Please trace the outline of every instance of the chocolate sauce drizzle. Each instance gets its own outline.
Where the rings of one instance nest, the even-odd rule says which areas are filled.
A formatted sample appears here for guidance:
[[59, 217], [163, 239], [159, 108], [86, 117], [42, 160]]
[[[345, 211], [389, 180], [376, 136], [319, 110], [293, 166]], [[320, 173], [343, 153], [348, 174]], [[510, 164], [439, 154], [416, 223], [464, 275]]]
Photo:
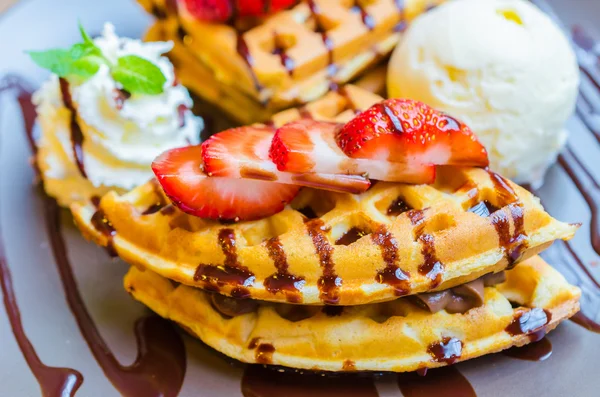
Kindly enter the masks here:
[[335, 245], [342, 245], [347, 246], [357, 241], [361, 238], [370, 233], [369, 232], [358, 227], [353, 227], [350, 229], [339, 238], [336, 240]]
[[405, 14], [405, 0], [394, 0], [394, 3], [399, 12], [399, 16], [400, 16], [399, 22], [395, 25], [394, 30], [396, 32], [403, 32], [407, 29], [407, 24]]
[[308, 396], [315, 397], [378, 397], [379, 395], [372, 378], [367, 376], [345, 375], [332, 375], [322, 374], [310, 371], [301, 371], [285, 368], [280, 370], [260, 365], [248, 365], [245, 369], [241, 384], [241, 389], [243, 397], [304, 397]]
[[544, 337], [538, 341], [530, 343], [521, 347], [513, 347], [509, 349], [502, 352], [505, 355], [512, 358], [529, 361], [543, 361], [551, 356], [552, 352], [552, 345], [550, 341], [547, 337]]
[[386, 267], [378, 272], [375, 278], [376, 281], [382, 284], [387, 284], [393, 287], [395, 295], [400, 296], [407, 295], [410, 291], [410, 278], [409, 274], [401, 269], [398, 264], [399, 260], [398, 255], [398, 245], [396, 239], [387, 229], [384, 225], [381, 225], [371, 236], [373, 242], [380, 248], [383, 259], [386, 265]]
[[76, 164], [81, 175], [85, 178], [87, 178], [84, 163], [83, 145], [84, 137], [77, 118], [77, 111], [73, 104], [68, 81], [64, 78], [60, 78], [59, 81], [62, 100], [65, 106], [70, 112], [71, 117], [70, 122], [71, 141], [73, 154]]
[[538, 308], [533, 308], [529, 310], [523, 310], [517, 313], [509, 325], [507, 327], [505, 331], [514, 336], [526, 334], [532, 342], [536, 342], [540, 340], [545, 336], [546, 332], [545, 326], [551, 321], [551, 312]]
[[254, 59], [251, 54], [249, 50], [248, 46], [243, 36], [243, 33], [240, 32], [232, 25], [236, 31], [237, 36], [236, 41], [236, 50], [238, 54], [242, 57], [249, 69], [250, 75], [253, 81], [256, 91], [262, 91], [263, 87], [260, 83], [256, 74], [254, 71]]
[[462, 341], [456, 338], [452, 337], [444, 337], [441, 341], [431, 344], [428, 348], [428, 352], [432, 357], [434, 361], [439, 362], [443, 362], [449, 365], [453, 364], [461, 357], [463, 345]]
[[333, 55], [334, 44], [332, 40], [329, 36], [326, 29], [322, 23], [322, 15], [321, 10], [318, 4], [316, 4], [314, 0], [308, 0], [307, 2], [313, 19], [314, 19], [316, 26], [315, 32], [319, 33], [321, 36], [323, 44], [327, 52], [328, 63], [327, 66], [327, 72], [329, 77], [333, 77], [336, 73], [338, 69], [337, 65], [334, 64], [334, 60]]
[[232, 296], [239, 297], [246, 297], [251, 296], [246, 287], [253, 285], [255, 278], [254, 274], [238, 262], [236, 244], [235, 234], [234, 230], [227, 228], [219, 230], [218, 241], [222, 251], [225, 256], [224, 265], [200, 264], [197, 268], [194, 275], [194, 281], [201, 281], [205, 283], [205, 288], [217, 293], [219, 289], [226, 284], [234, 285], [238, 286], [232, 292]]
[[118, 256], [117, 252], [115, 248], [113, 239], [116, 234], [116, 231], [104, 212], [99, 206], [100, 200], [96, 197], [92, 198], [92, 203], [96, 206], [97, 210], [91, 217], [91, 222], [94, 228], [103, 235], [104, 235], [107, 240], [105, 248], [110, 257], [114, 257]]
[[403, 373], [397, 375], [397, 380], [398, 386], [404, 397], [476, 397], [476, 393], [470, 383], [460, 372], [455, 366], [447, 366], [443, 367], [419, 372]]
[[313, 242], [313, 244], [318, 255], [320, 264], [322, 271], [322, 275], [318, 281], [318, 285], [320, 292], [320, 298], [325, 304], [336, 305], [339, 301], [339, 296], [338, 292], [339, 288], [342, 284], [342, 280], [335, 272], [334, 262], [332, 257], [334, 249], [328, 241], [324, 233], [330, 229], [324, 225], [323, 221], [317, 218], [309, 221], [306, 224], [307, 231]]
[[424, 233], [425, 221], [425, 210], [412, 210], [407, 213], [413, 226], [415, 226], [414, 233], [416, 241], [421, 242], [421, 251], [423, 258], [423, 262], [419, 267], [419, 273], [427, 277], [432, 280], [431, 287], [434, 288], [440, 284], [442, 280], [442, 274], [444, 269], [444, 265], [437, 257], [435, 246], [435, 240], [434, 236], [428, 233]]
[[300, 291], [304, 285], [304, 278], [291, 274], [288, 269], [289, 267], [286, 254], [278, 237], [274, 237], [264, 242], [270, 257], [272, 259], [277, 270], [277, 272], [266, 278], [264, 283], [265, 287], [270, 293], [275, 294], [281, 291], [285, 291], [287, 302], [300, 303], [301, 299]]
[[354, 0], [354, 6], [350, 9], [354, 12], [359, 12], [361, 15], [361, 19], [364, 26], [370, 31], [374, 29], [375, 27], [375, 21], [371, 15], [366, 11], [360, 2], [360, 0]]
[[293, 76], [294, 68], [295, 68], [295, 64], [294, 60], [287, 55], [286, 50], [281, 44], [280, 46], [279, 39], [277, 33], [274, 33], [274, 45], [273, 54], [278, 55], [280, 59], [282, 65], [290, 76]]

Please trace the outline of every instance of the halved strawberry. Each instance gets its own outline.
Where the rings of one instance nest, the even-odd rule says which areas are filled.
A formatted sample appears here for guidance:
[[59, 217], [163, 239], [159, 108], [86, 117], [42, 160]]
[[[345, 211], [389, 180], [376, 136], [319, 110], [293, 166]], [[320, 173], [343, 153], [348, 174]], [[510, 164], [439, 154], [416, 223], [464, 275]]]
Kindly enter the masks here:
[[290, 7], [295, 4], [298, 0], [179, 0], [189, 13], [198, 19], [210, 22], [226, 22], [233, 18], [240, 17], [257, 17], [266, 16]]
[[272, 182], [213, 177], [208, 177], [203, 171], [201, 146], [188, 146], [167, 151], [158, 157], [152, 164], [152, 169], [166, 194], [178, 208], [187, 213], [204, 218], [227, 220], [252, 220], [267, 217], [283, 210], [284, 206], [294, 198], [300, 189], [298, 186], [281, 184]]
[[356, 158], [386, 160], [411, 164], [434, 164], [438, 165], [487, 166], [489, 162], [485, 148], [467, 126], [459, 121], [420, 102], [407, 99], [387, 99], [359, 114], [342, 128], [337, 135], [337, 143], [348, 156]]
[[269, 157], [269, 151], [275, 132], [274, 128], [253, 126], [234, 128], [215, 134], [202, 144], [202, 156], [206, 174], [212, 177], [221, 177], [254, 179], [263, 180], [349, 193], [361, 193], [368, 189], [370, 181], [362, 176], [331, 173], [309, 172], [280, 172]]
[[295, 172], [312, 172], [357, 175], [366, 175], [372, 179], [395, 182], [414, 183], [432, 183], [435, 179], [435, 166], [431, 165], [417, 164], [396, 163], [386, 160], [358, 159], [349, 157], [341, 150], [336, 141], [336, 133], [343, 126], [339, 124], [304, 119], [286, 124], [277, 130], [270, 149], [270, 157], [280, 171]]

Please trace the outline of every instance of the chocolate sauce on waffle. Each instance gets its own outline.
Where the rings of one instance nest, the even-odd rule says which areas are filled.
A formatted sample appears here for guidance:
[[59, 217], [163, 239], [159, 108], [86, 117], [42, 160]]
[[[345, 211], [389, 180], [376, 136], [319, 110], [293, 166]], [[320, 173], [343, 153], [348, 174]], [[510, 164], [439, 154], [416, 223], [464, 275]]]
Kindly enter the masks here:
[[415, 228], [414, 233], [416, 241], [420, 242], [421, 246], [421, 253], [423, 257], [423, 263], [418, 267], [419, 273], [427, 277], [433, 281], [431, 287], [434, 288], [440, 284], [442, 280], [442, 276], [444, 265], [437, 257], [435, 246], [435, 239], [433, 235], [428, 233], [424, 233], [425, 221], [425, 210], [409, 210], [407, 214], [412, 224]]
[[397, 380], [398, 386], [404, 397], [476, 397], [476, 393], [470, 383], [460, 372], [455, 366], [447, 366], [433, 369], [408, 373], [401, 373], [397, 375]]
[[549, 358], [552, 353], [552, 345], [550, 341], [547, 337], [544, 337], [538, 341], [530, 343], [521, 347], [513, 347], [507, 350], [503, 351], [503, 354], [510, 357], [522, 360], [533, 361], [542, 361]]
[[197, 268], [194, 275], [194, 282], [202, 281], [208, 287], [218, 288], [226, 284], [236, 285], [236, 291], [238, 291], [238, 295], [243, 293], [246, 294], [245, 287], [251, 286], [255, 280], [255, 275], [245, 267], [240, 265], [238, 261], [237, 255], [235, 234], [234, 230], [227, 228], [219, 230], [218, 238], [218, 242], [225, 257], [224, 265], [204, 264], [200, 264]]
[[72, 150], [76, 164], [81, 175], [87, 179], [87, 175], [85, 171], [83, 149], [82, 147], [84, 139], [83, 133], [77, 119], [77, 111], [73, 104], [68, 81], [60, 77], [59, 82], [62, 99], [65, 106], [70, 112], [70, 127]]
[[363, 6], [359, 0], [354, 0], [354, 6], [350, 9], [354, 12], [360, 13], [361, 17], [361, 20], [364, 26], [370, 31], [374, 29], [375, 27], [375, 21], [373, 17], [365, 10]]
[[284, 47], [279, 44], [279, 40], [277, 34], [278, 33], [274, 33], [274, 48], [272, 53], [279, 56], [281, 64], [287, 71], [288, 75], [292, 76], [295, 68], [295, 63], [293, 59], [288, 56]]
[[382, 284], [388, 284], [394, 288], [395, 295], [400, 296], [410, 293], [410, 278], [409, 274], [401, 269], [398, 264], [399, 260], [398, 255], [398, 243], [390, 231], [382, 224], [371, 236], [373, 242], [380, 248], [383, 259], [386, 265], [386, 267], [378, 272], [375, 278], [376, 281]]
[[106, 237], [107, 241], [105, 248], [110, 257], [114, 257], [118, 256], [116, 249], [115, 250], [113, 239], [116, 234], [116, 231], [112, 224], [107, 217], [104, 211], [99, 207], [100, 203], [100, 198], [96, 196], [91, 198], [92, 204], [97, 208], [96, 212], [91, 216], [91, 222], [94, 228], [99, 232]]
[[370, 233], [369, 232], [358, 227], [353, 227], [350, 229], [339, 238], [336, 240], [335, 245], [342, 245], [347, 246], [357, 241], [361, 238]]
[[324, 46], [327, 51], [328, 58], [328, 62], [327, 71], [330, 78], [338, 71], [337, 65], [334, 64], [333, 54], [334, 44], [332, 40], [328, 35], [326, 30], [322, 23], [322, 16], [320, 7], [316, 4], [314, 0], [308, 0], [307, 3], [311, 12], [311, 13], [316, 25], [315, 31], [321, 35], [322, 41]]
[[434, 361], [439, 362], [443, 362], [449, 365], [454, 363], [461, 357], [463, 345], [463, 342], [456, 338], [452, 337], [444, 337], [441, 341], [431, 344], [428, 348], [428, 352], [432, 357]]
[[318, 287], [320, 291], [320, 298], [324, 303], [334, 305], [339, 302], [338, 290], [342, 283], [342, 279], [336, 274], [332, 255], [334, 249], [329, 242], [324, 234], [330, 229], [326, 227], [321, 219], [317, 218], [306, 223], [307, 232], [311, 238], [317, 254], [319, 256], [319, 260], [322, 271], [322, 275], [318, 281]]
[[405, 13], [405, 0], [394, 0], [394, 3], [399, 13], [399, 22], [395, 25], [394, 30], [396, 32], [403, 32], [405, 31], [407, 27], [407, 23]]
[[523, 252], [527, 247], [526, 235], [524, 227], [524, 215], [522, 206], [515, 192], [508, 182], [501, 176], [491, 171], [488, 171], [490, 178], [494, 185], [499, 202], [507, 206], [512, 220], [514, 230], [511, 236], [509, 216], [503, 211], [497, 211], [492, 214], [490, 219], [497, 232], [499, 239], [499, 243], [505, 250], [509, 269], [515, 266], [521, 258]]
[[289, 265], [287, 261], [287, 256], [278, 237], [274, 237], [264, 242], [270, 257], [273, 261], [277, 272], [266, 278], [264, 283], [265, 287], [270, 293], [275, 294], [281, 291], [285, 292], [287, 301], [294, 303], [301, 303], [301, 298], [300, 291], [304, 284], [304, 278], [296, 276], [290, 273], [288, 269]]
[[241, 392], [244, 397], [304, 397], [308, 396], [315, 397], [375, 397], [379, 396], [372, 377], [366, 376], [319, 373], [318, 372], [276, 367], [267, 367], [260, 365], [248, 365], [245, 369], [241, 384]]
[[386, 212], [388, 216], [397, 216], [412, 209], [412, 207], [405, 202], [402, 197], [398, 197], [397, 199], [393, 201], [387, 209]]
[[545, 336], [546, 332], [545, 326], [551, 321], [551, 313], [543, 309], [537, 308], [533, 308], [531, 309], [518, 312], [506, 329], [509, 334], [515, 336], [524, 334], [528, 336], [530, 340], [534, 342], [540, 340]]
[[259, 337], [255, 337], [249, 342], [248, 348], [255, 350], [255, 359], [257, 363], [264, 364], [272, 364], [272, 356], [275, 351], [275, 349], [273, 345], [269, 343], [261, 343]]

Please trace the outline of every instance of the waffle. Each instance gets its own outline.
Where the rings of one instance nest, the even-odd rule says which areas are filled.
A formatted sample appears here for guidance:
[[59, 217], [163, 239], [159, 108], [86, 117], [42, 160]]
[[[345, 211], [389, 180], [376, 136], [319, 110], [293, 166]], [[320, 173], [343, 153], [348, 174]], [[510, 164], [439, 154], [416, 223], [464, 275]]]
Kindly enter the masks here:
[[221, 107], [234, 118], [245, 124], [266, 120], [280, 110], [312, 101], [328, 92], [332, 83], [339, 84], [347, 82], [387, 56], [397, 43], [406, 22], [444, 0], [376, 0], [369, 2], [360, 10], [352, 0], [314, 0], [314, 2], [302, 2], [290, 10], [279, 12], [241, 33], [230, 25], [202, 23], [186, 15], [185, 10], [180, 9], [178, 13], [169, 13], [161, 2], [151, 5], [144, 1], [144, 6], [160, 18], [146, 35], [146, 40], [172, 40], [176, 46], [170, 55], [180, 80], [197, 95]]
[[560, 274], [538, 257], [533, 257], [507, 272], [507, 282], [484, 289], [484, 304], [461, 314], [451, 314], [443, 310], [433, 314], [411, 303], [410, 298], [401, 298], [390, 302], [339, 308], [335, 311], [326, 308], [299, 306], [253, 302], [246, 313], [233, 317], [222, 315], [211, 303], [211, 294], [192, 287], [177, 285], [151, 271], [131, 267], [124, 281], [125, 288], [134, 297], [162, 316], [176, 322], [192, 335], [219, 351], [242, 362], [281, 365], [289, 367], [333, 371], [394, 371], [398, 372], [437, 367], [495, 352], [514, 346], [520, 346], [539, 338], [579, 310], [579, 289], [568, 284]]
[[[98, 210], [92, 203], [72, 206], [76, 222], [84, 235], [101, 245], [109, 245], [127, 262], [147, 268], [175, 281], [235, 296], [245, 296], [268, 301], [287, 301], [296, 303], [353, 305], [393, 299], [398, 296], [448, 288], [473, 280], [488, 272], [498, 272], [547, 248], [554, 240], [571, 238], [578, 226], [559, 222], [546, 213], [537, 199], [524, 189], [491, 172], [476, 168], [440, 167], [435, 185], [410, 185], [378, 182], [364, 194], [354, 195], [305, 188], [282, 212], [261, 220], [225, 224], [188, 215], [168, 204], [158, 184], [152, 181], [121, 196], [113, 192], [103, 196]], [[110, 225], [110, 233], [106, 233], [105, 225]]]

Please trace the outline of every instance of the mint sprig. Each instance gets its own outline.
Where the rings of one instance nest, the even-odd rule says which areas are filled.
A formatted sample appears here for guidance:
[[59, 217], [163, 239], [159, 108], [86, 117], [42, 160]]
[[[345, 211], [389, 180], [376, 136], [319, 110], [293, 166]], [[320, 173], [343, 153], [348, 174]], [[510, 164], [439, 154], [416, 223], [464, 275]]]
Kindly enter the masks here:
[[135, 55], [128, 55], [118, 58], [115, 64], [104, 56], [101, 50], [94, 42], [81, 24], [78, 25], [83, 42], [75, 44], [68, 49], [52, 49], [45, 51], [32, 51], [28, 52], [34, 62], [39, 66], [49, 70], [60, 77], [76, 77], [85, 81], [97, 73], [101, 65], [107, 65], [114, 80], [122, 85], [124, 89], [133, 94], [157, 95], [162, 93], [166, 78], [158, 66], [146, 59]]

